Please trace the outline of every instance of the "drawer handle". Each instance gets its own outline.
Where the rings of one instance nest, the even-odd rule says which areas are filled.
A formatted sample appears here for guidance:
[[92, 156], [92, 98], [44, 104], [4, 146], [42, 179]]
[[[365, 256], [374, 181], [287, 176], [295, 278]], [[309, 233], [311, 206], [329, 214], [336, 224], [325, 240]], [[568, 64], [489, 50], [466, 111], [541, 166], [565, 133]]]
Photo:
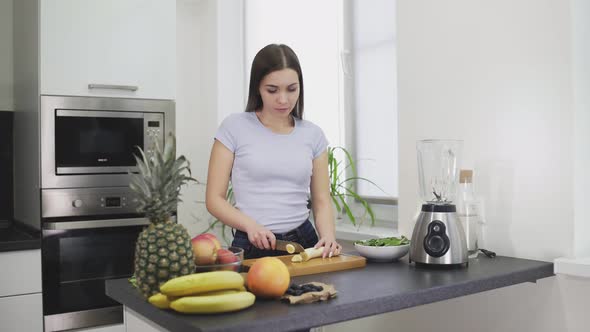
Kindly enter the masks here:
[[121, 85], [101, 84], [88, 84], [88, 89], [108, 89], [121, 90], [136, 91], [138, 90], [138, 86], [128, 85]]

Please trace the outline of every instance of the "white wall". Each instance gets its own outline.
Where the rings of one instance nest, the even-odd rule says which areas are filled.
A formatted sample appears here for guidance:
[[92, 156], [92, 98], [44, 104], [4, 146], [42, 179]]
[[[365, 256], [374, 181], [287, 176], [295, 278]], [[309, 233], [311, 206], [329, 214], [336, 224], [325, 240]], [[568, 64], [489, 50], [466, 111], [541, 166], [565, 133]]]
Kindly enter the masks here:
[[246, 63], [243, 58], [244, 50], [244, 5], [243, 1], [214, 1], [217, 6], [217, 34], [216, 38], [217, 42], [216, 54], [218, 63], [217, 64], [217, 124], [220, 124], [229, 114], [244, 111], [247, 97], [245, 91], [247, 84], [245, 73], [245, 69]]
[[[205, 190], [208, 162], [214, 135], [219, 124], [228, 114], [242, 111], [245, 106], [244, 101], [243, 49], [242, 26], [243, 15], [241, 2], [235, 1], [197, 0], [177, 0], [177, 73], [176, 128], [178, 145], [177, 152], [186, 156], [190, 162], [193, 175], [201, 184], [186, 186], [182, 192], [183, 203], [179, 204], [179, 222], [186, 226], [189, 232], [193, 236], [204, 231], [214, 219], [205, 208]], [[218, 227], [213, 232], [221, 237], [221, 231]]]
[[[185, 155], [190, 162], [193, 175], [199, 182], [205, 183], [207, 174], [207, 163], [209, 150], [217, 120], [216, 113], [216, 75], [215, 68], [216, 60], [215, 53], [216, 42], [215, 37], [216, 33], [215, 24], [216, 7], [212, 1], [198, 0], [177, 0], [177, 79], [176, 120], [177, 154]], [[192, 184], [182, 189], [183, 203], [179, 204], [178, 221], [186, 226], [190, 234], [194, 236], [202, 230], [206, 228], [209, 217], [204, 206], [204, 184]]]
[[398, 1], [398, 41], [400, 152], [400, 199], [399, 222], [402, 233], [411, 234], [418, 195], [415, 141], [424, 138], [455, 138], [464, 140], [464, 166], [475, 167], [474, 181], [486, 204], [487, 230], [485, 245], [501, 255], [549, 260], [572, 253], [573, 229], [573, 130], [570, 19], [569, 2], [549, 0], [487, 1], [454, 0], [442, 2], [434, 1], [402, 1]]
[[572, 0], [572, 11], [573, 65], [574, 99], [574, 140], [575, 146], [574, 177], [575, 209], [574, 237], [575, 241], [574, 256], [579, 257], [590, 257], [590, 241], [587, 240], [590, 235], [590, 223], [585, 212], [590, 196], [590, 174], [588, 170], [590, 166], [590, 48], [590, 2], [586, 0]]
[[[448, 0], [443, 2], [432, 0], [399, 0], [397, 13], [399, 46], [398, 55], [400, 154], [400, 191], [399, 222], [402, 233], [411, 234], [418, 200], [415, 141], [424, 138], [455, 138], [465, 140], [464, 167], [474, 167], [478, 190], [485, 200], [488, 223], [485, 246], [503, 255], [551, 261], [557, 257], [578, 254], [587, 255], [589, 222], [583, 218], [583, 208], [587, 201], [589, 157], [588, 146], [590, 129], [589, 112], [589, 5], [586, 1], [524, 0]], [[558, 276], [544, 279], [535, 284], [523, 284], [328, 327], [328, 331], [384, 330], [421, 331], [586, 331], [590, 321], [586, 310], [590, 289], [590, 280]]]
[[13, 4], [13, 0], [0, 0], [0, 110], [14, 110], [13, 85]]

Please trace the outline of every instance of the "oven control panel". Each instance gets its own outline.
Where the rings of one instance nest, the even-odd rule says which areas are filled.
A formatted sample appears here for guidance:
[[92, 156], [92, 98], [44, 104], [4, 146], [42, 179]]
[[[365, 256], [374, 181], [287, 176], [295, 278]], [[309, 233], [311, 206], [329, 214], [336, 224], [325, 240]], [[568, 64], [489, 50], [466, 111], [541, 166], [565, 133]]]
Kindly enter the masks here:
[[158, 143], [161, 149], [163, 149], [164, 139], [164, 113], [144, 113], [144, 128], [145, 132], [144, 141], [144, 151], [148, 157], [153, 155], [156, 149], [156, 142]]
[[133, 201], [134, 197], [134, 193], [127, 187], [117, 187], [113, 188], [80, 188], [58, 189], [50, 189], [42, 190], [42, 218], [62, 217], [85, 216], [96, 216], [114, 214], [123, 214], [136, 213], [137, 204]]

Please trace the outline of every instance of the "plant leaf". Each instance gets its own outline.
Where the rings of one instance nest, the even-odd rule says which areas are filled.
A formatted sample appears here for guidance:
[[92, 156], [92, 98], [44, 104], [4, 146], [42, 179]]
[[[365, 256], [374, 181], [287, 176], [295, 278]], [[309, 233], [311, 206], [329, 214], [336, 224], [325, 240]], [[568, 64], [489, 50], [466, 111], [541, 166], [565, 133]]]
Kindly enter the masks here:
[[[346, 202], [346, 197], [351, 197], [357, 200], [363, 207], [366, 214], [368, 214], [371, 220], [371, 225], [375, 224], [375, 215], [369, 203], [359, 195], [354, 189], [354, 185], [357, 180], [365, 181], [375, 186], [380, 190], [385, 193], [385, 191], [372, 181], [366, 178], [358, 176], [355, 160], [352, 158], [352, 154], [345, 148], [340, 145], [335, 147], [328, 147], [328, 159], [330, 186], [330, 193], [333, 202], [339, 211], [344, 209], [353, 225], [356, 225], [356, 220], [349, 206]], [[342, 151], [344, 155], [344, 164], [336, 158], [336, 151]], [[348, 172], [352, 176], [347, 176]]]

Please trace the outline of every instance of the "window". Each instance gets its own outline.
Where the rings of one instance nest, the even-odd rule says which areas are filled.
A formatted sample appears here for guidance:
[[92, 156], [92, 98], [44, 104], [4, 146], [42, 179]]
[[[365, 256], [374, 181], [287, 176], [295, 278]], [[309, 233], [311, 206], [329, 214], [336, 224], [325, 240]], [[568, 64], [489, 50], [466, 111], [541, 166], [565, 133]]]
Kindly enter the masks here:
[[277, 0], [273, 1], [257, 0], [244, 1], [244, 33], [246, 91], [251, 63], [257, 50], [270, 43], [281, 43], [289, 45], [297, 53], [302, 66], [305, 83], [305, 118], [319, 125], [324, 131], [331, 146], [346, 146], [356, 157], [359, 176], [367, 178], [378, 184], [383, 190], [359, 181], [357, 191], [365, 197], [369, 197], [380, 224], [389, 226], [396, 221], [397, 173], [397, 136], [395, 26], [395, 2], [386, 0], [303, 0], [297, 1]]
[[358, 175], [369, 179], [378, 184], [381, 190], [366, 182], [359, 180], [357, 190], [361, 196], [379, 198], [383, 201], [392, 200], [398, 196], [397, 135], [397, 101], [395, 35], [395, 2], [390, 0], [347, 0], [344, 6], [344, 27], [353, 27], [345, 34], [343, 55], [346, 62], [350, 62], [350, 72], [345, 73], [352, 78], [344, 81], [351, 85], [350, 92], [346, 97], [347, 112], [346, 121], [352, 123], [351, 130], [347, 134], [347, 141], [358, 160]]

